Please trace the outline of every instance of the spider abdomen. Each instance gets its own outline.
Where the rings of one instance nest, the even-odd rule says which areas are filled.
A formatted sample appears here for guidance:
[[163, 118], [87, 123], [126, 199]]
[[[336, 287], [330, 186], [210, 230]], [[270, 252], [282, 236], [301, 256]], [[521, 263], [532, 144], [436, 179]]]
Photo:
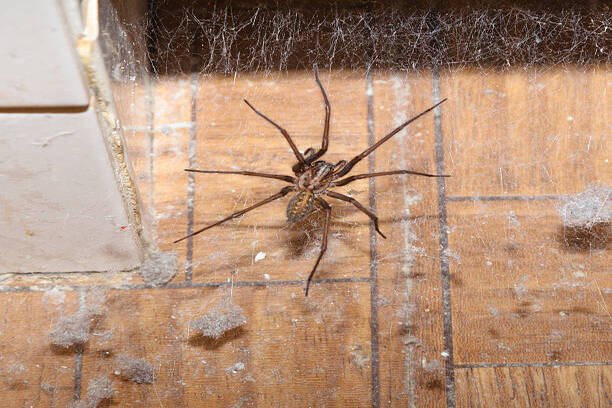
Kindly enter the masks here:
[[309, 191], [300, 191], [292, 197], [288, 204], [287, 209], [287, 217], [288, 221], [292, 223], [297, 222], [303, 219], [312, 212], [315, 204], [315, 196], [313, 192]]

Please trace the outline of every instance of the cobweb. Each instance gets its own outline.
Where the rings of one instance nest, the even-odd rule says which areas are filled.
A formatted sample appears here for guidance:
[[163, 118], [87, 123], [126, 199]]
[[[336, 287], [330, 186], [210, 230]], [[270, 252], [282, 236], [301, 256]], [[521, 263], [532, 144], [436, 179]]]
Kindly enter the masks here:
[[479, 67], [504, 67], [541, 65], [610, 63], [609, 36], [611, 16], [607, 7], [581, 8], [559, 6], [553, 9], [512, 7], [486, 8], [411, 9], [382, 4], [375, 6], [282, 7], [278, 5], [245, 7], [217, 2], [207, 5], [197, 3], [165, 7], [165, 1], [159, 1], [151, 11], [154, 17], [145, 24], [151, 66], [156, 73], [173, 73], [189, 70], [230, 74], [237, 72], [270, 71], [293, 69], [310, 69], [314, 63], [322, 67], [360, 69], [384, 68], [396, 70], [474, 66]]

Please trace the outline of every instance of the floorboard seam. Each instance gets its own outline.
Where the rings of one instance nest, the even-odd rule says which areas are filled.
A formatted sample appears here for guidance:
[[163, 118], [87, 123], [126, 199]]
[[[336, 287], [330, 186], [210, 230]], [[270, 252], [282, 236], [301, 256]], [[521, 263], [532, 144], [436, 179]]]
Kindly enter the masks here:
[[[371, 388], [372, 408], [378, 408], [380, 404], [379, 365], [378, 315], [377, 256], [376, 246], [377, 242], [376, 229], [373, 221], [371, 220], [369, 229], [370, 251], [370, 292], [371, 314], [370, 319], [371, 341]], [[366, 75], [367, 124], [368, 142], [368, 146], [372, 146], [375, 142], [374, 125], [373, 84], [372, 74], [369, 71]], [[376, 187], [374, 178], [369, 178], [369, 206], [372, 212], [376, 214]], [[368, 158], [368, 172], [375, 172], [375, 154], [373, 151]]]
[[[440, 269], [442, 293], [443, 323], [445, 363], [445, 383], [447, 406], [449, 408], [455, 408], [455, 388], [453, 356], [452, 319], [449, 264], [447, 252], [448, 248], [448, 234], [445, 183], [445, 178], [437, 177], [438, 193], [439, 229], [440, 261]], [[441, 107], [434, 109], [434, 120], [436, 168], [437, 174], [445, 174], [444, 155], [443, 138], [441, 116]], [[433, 69], [433, 102], [437, 103], [441, 100], [439, 70]]]
[[[194, 73], [190, 77], [191, 101], [191, 108], [190, 119], [192, 124], [189, 128], [189, 138], [188, 157], [189, 167], [193, 168], [197, 167], [196, 157], [197, 145], [197, 128], [196, 124], [197, 116], [196, 110], [197, 104], [198, 75]], [[188, 176], [188, 184], [187, 188], [188, 192], [187, 207], [187, 236], [193, 232], [194, 218], [195, 192], [195, 174], [189, 171]], [[186, 241], [185, 277], [185, 282], [191, 282], [193, 278], [193, 241], [194, 237], [190, 236]]]
[[510, 362], [506, 363], [502, 362], [498, 363], [476, 363], [456, 364], [453, 366], [457, 369], [486, 368], [511, 368], [515, 367], [518, 368], [541, 367], [569, 367], [592, 366], [608, 366], [612, 365], [612, 361], [597, 361], [593, 362], [583, 361], [577, 361], [565, 362], [558, 361], [554, 362]]
[[146, 99], [145, 104], [147, 110], [146, 115], [146, 123], [145, 130], [148, 137], [147, 137], [149, 144], [148, 149], [149, 159], [148, 178], [149, 196], [147, 202], [149, 208], [154, 208], [155, 200], [154, 190], [155, 186], [154, 171], [154, 167], [155, 149], [154, 151], [155, 135], [154, 129], [155, 121], [155, 97], [153, 81], [152, 79], [147, 77], [146, 82]]
[[[80, 400], [81, 396], [82, 382], [83, 351], [83, 345], [77, 345], [75, 352], [74, 361], [75, 368], [74, 369], [74, 376], [73, 399], [76, 401]], [[86, 293], [83, 288], [79, 293], [79, 311], [84, 311], [86, 307]]]
[[[233, 283], [228, 281], [198, 282], [189, 281], [170, 283], [164, 286], [159, 286], [143, 284], [108, 285], [103, 287], [113, 290], [123, 290], [125, 291], [150, 289], [154, 290], [175, 289], [230, 286], [239, 287], [255, 287], [278, 286], [297, 286], [305, 284], [303, 280], [271, 280], [269, 281], [234, 281]], [[39, 285], [14, 287], [6, 287], [0, 288], [0, 293], [10, 293], [39, 292], [54, 288], [61, 290], [80, 291], [95, 286], [100, 286], [92, 284], [83, 286], [79, 285], [56, 285], [44, 288]], [[348, 278], [333, 278], [313, 279], [311, 283], [315, 284], [358, 283], [371, 283], [371, 277], [350, 277]]]
[[522, 195], [500, 196], [489, 195], [487, 196], [446, 196], [446, 201], [459, 202], [463, 202], [492, 201], [548, 201], [561, 200], [566, 198], [569, 196], [561, 195]]

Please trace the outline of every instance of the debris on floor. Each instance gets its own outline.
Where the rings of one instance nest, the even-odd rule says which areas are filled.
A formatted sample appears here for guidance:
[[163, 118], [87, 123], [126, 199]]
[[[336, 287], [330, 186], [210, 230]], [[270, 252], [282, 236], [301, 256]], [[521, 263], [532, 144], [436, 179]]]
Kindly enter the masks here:
[[612, 193], [612, 188], [599, 185], [595, 185], [578, 194], [567, 197], [559, 207], [558, 211], [563, 223], [566, 227], [590, 229], [599, 224], [606, 223], [610, 223], [612, 219], [612, 201], [610, 197]]
[[140, 273], [145, 283], [154, 286], [162, 286], [169, 282], [177, 274], [177, 254], [174, 252], [163, 252], [152, 252], [147, 255], [143, 264], [140, 269]]
[[242, 308], [232, 303], [230, 299], [226, 299], [221, 301], [212, 309], [202, 317], [191, 322], [190, 327], [202, 335], [216, 340], [223, 336], [225, 333], [238, 328], [246, 323], [247, 321], [243, 314]]
[[238, 362], [227, 368], [225, 370], [227, 374], [236, 374], [239, 372], [244, 370], [245, 368], [245, 364], [242, 362]]
[[144, 359], [140, 359], [125, 355], [121, 355], [117, 357], [116, 367], [114, 373], [114, 374], [125, 380], [129, 380], [138, 384], [150, 384], [154, 382], [156, 377], [155, 370], [153, 366], [149, 362]]
[[115, 393], [112, 381], [106, 376], [102, 376], [91, 381], [88, 386], [86, 398], [74, 402], [71, 406], [71, 408], [96, 408], [102, 403], [110, 400]]
[[360, 369], [369, 367], [370, 363], [370, 358], [361, 345], [354, 345], [351, 347], [350, 356], [351, 361], [357, 368], [361, 368]]
[[24, 386], [28, 384], [28, 369], [21, 363], [17, 361], [13, 361], [4, 368], [0, 367], [0, 378], [4, 379], [4, 382], [11, 388], [16, 388], [20, 386]]
[[255, 256], [254, 261], [257, 262], [258, 262], [265, 259], [267, 254], [264, 252], [258, 252]]
[[99, 320], [105, 315], [106, 311], [104, 304], [106, 297], [105, 291], [98, 289], [93, 289], [88, 296], [88, 304], [72, 315], [62, 317], [54, 326], [49, 335], [52, 345], [66, 349], [76, 346], [84, 345], [90, 338], [91, 332]]
[[610, 199], [612, 188], [599, 185], [593, 185], [581, 193], [565, 198], [557, 209], [563, 224], [561, 232], [562, 240], [568, 248], [575, 250], [583, 250], [604, 249], [608, 246], [610, 234], [610, 226], [612, 222], [612, 200]]

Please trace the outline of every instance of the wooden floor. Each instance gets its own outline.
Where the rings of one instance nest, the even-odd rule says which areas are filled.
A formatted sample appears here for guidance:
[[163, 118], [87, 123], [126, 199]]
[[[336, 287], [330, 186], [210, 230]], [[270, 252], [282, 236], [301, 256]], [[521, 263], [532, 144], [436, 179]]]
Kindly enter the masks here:
[[[578, 193], [593, 184], [610, 185], [610, 76], [605, 68], [522, 70], [500, 72], [460, 71], [408, 73], [325, 71], [320, 74], [333, 108], [328, 162], [351, 158], [405, 120], [446, 96], [441, 109], [418, 120], [357, 166], [353, 174], [402, 168], [452, 174], [448, 179], [397, 176], [355, 182], [342, 190], [377, 212], [386, 240], [377, 235], [367, 217], [349, 204], [331, 200], [333, 222], [329, 245], [308, 298], [303, 296], [304, 281], [316, 257], [322, 229], [315, 223], [303, 233], [286, 225], [285, 198], [179, 244], [170, 243], [189, 232], [279, 191], [284, 182], [239, 176], [187, 175], [182, 168], [240, 169], [289, 174], [294, 157], [280, 134], [243, 104], [244, 97], [288, 130], [301, 150], [320, 144], [323, 120], [322, 98], [311, 73], [161, 78], [133, 98], [142, 103], [149, 91], [149, 110], [125, 125], [125, 134], [142, 199], [161, 250], [178, 252], [180, 269], [169, 286], [152, 288], [142, 284], [138, 272], [10, 277], [2, 281], [0, 301], [0, 394], [7, 407], [64, 407], [78, 395], [85, 395], [89, 382], [104, 374], [113, 379], [117, 392], [109, 407], [609, 407], [612, 403], [612, 283], [608, 245], [576, 248], [566, 245], [557, 209], [565, 195]], [[50, 347], [48, 333], [60, 316], [84, 304], [93, 286], [107, 287], [106, 315], [83, 351], [60, 353]], [[227, 297], [243, 308], [247, 322], [242, 331], [215, 344], [194, 341], [188, 324]], [[151, 386], [123, 381], [113, 375], [115, 356], [127, 354], [150, 361], [158, 376]]]

